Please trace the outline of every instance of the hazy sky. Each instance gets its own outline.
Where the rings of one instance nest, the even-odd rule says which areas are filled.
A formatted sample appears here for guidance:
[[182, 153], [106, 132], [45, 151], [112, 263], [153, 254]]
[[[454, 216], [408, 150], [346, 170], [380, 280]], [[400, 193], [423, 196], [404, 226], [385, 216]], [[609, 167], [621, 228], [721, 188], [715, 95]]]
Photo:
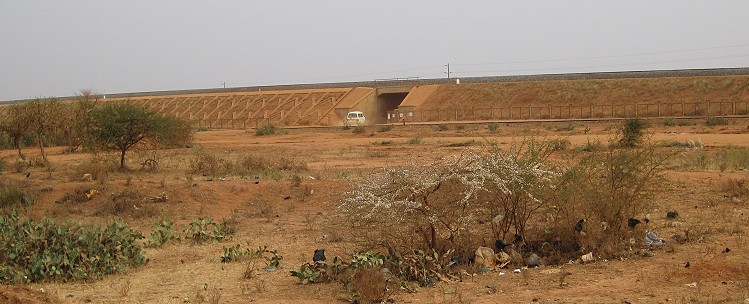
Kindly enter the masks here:
[[446, 66], [449, 62], [453, 77], [635, 70], [734, 67], [749, 67], [749, 0], [697, 1], [691, 0], [567, 1], [469, 1], [307, 0], [221, 1], [163, 0], [91, 1], [63, 0], [0, 0], [0, 101], [48, 96], [69, 96], [87, 88], [103, 93], [208, 88], [282, 84], [352, 81], [411, 77], [430, 78], [445, 77]]

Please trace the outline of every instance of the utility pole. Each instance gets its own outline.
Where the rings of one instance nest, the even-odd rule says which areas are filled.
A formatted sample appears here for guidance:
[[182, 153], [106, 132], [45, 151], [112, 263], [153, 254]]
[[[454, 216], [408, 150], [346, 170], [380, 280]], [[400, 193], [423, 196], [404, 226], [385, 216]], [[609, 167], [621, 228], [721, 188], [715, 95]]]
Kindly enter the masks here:
[[224, 82], [222, 83], [224, 90], [226, 87], [226, 82]]
[[447, 68], [447, 72], [446, 72], [448, 80], [450, 77], [450, 65], [449, 63], [445, 65]]

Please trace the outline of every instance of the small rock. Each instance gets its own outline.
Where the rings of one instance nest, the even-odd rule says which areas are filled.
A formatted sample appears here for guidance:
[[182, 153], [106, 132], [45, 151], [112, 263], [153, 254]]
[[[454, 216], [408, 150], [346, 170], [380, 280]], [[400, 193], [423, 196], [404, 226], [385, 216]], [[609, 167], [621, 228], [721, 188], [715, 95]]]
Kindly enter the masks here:
[[673, 219], [677, 217], [678, 216], [678, 212], [676, 211], [668, 211], [667, 214], [667, 218]]
[[540, 260], [537, 254], [534, 253], [526, 259], [526, 266], [529, 267], [536, 267], [540, 266]]
[[674, 234], [672, 237], [673, 240], [680, 244], [686, 243], [688, 241], [686, 237], [679, 234]]
[[742, 200], [736, 197], [732, 197], [732, 202], [738, 204], [743, 202]]
[[688, 261], [686, 261], [684, 265], [685, 268], [689, 268], [690, 266], [690, 262]]
[[731, 251], [731, 249], [727, 247], [723, 250], [723, 253], [727, 253]]
[[642, 256], [645, 257], [653, 257], [654, 255], [653, 253], [646, 251], [647, 252], [643, 252]]

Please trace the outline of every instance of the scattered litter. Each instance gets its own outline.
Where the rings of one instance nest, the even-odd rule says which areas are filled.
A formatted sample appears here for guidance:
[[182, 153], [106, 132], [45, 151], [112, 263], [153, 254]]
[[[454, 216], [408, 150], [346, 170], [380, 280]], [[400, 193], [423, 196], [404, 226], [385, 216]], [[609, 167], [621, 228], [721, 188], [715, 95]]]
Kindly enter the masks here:
[[276, 271], [276, 268], [266, 268], [266, 270], [265, 268], [266, 272], [270, 272], [268, 273]]
[[313, 258], [313, 262], [318, 263], [316, 262], [321, 262], [326, 260], [325, 253], [325, 249], [317, 249], [314, 251]]
[[582, 256], [581, 257], [582, 262], [585, 263], [593, 262], [595, 259], [595, 258], [592, 253], [593, 252], [589, 252], [589, 253]]
[[310, 178], [308, 179], [315, 180], [316, 178], [312, 176], [307, 176]]
[[88, 200], [91, 200], [92, 199], [94, 195], [98, 193], [98, 191], [94, 189], [89, 190], [91, 191], [85, 193], [86, 196]]
[[636, 226], [637, 225], [641, 223], [641, 221], [637, 219], [633, 218], [629, 218], [628, 221], [628, 226], [631, 228], [635, 228]]
[[743, 202], [742, 200], [736, 197], [732, 197], [732, 202], [738, 204]]
[[578, 233], [580, 233], [584, 230], [584, 226], [586, 221], [585, 219], [580, 219], [576, 224], [574, 228]]
[[653, 230], [646, 230], [645, 241], [646, 245], [651, 246], [659, 246], [664, 244], [665, 242], [664, 240], [660, 238], [656, 230], [655, 229]]
[[483, 268], [482, 268], [478, 271], [481, 273], [486, 273], [490, 272], [490, 269], [485, 267]]
[[513, 273], [517, 273], [515, 274], [520, 273], [521, 273], [521, 269], [515, 269], [514, 268]]
[[692, 282], [694, 283], [685, 284], [685, 286], [693, 288], [697, 287], [697, 282]]
[[451, 294], [456, 292], [456, 290], [452, 290], [453, 289], [449, 290], [445, 290], [444, 289], [443, 294]]
[[89, 181], [89, 182], [93, 180], [92, 175], [88, 173], [87, 173], [85, 174], [84, 174], [81, 180], [84, 181]]
[[507, 273], [504, 272], [499, 272], [499, 276], [503, 276]]

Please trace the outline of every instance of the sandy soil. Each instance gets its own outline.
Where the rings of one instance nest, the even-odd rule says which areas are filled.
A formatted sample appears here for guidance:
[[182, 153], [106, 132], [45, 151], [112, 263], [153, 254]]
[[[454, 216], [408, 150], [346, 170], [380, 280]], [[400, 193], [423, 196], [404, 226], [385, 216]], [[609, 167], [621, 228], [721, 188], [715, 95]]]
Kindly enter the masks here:
[[[115, 219], [110, 215], [94, 215], [111, 194], [128, 189], [150, 196], [166, 193], [170, 200], [165, 203], [144, 203], [138, 207], [153, 210], [153, 214], [125, 216], [128, 222], [148, 235], [154, 224], [162, 218], [174, 220], [180, 228], [199, 216], [211, 216], [216, 220], [233, 216], [239, 221], [238, 232], [230, 242], [195, 245], [185, 242], [156, 249], [145, 249], [149, 264], [124, 274], [115, 275], [93, 282], [47, 283], [22, 286], [0, 286], [0, 302], [19, 303], [43, 303], [55, 301], [68, 303], [200, 303], [200, 296], [220, 295], [219, 303], [348, 303], [348, 294], [339, 284], [299, 285], [288, 271], [311, 259], [314, 248], [325, 248], [329, 255], [346, 256], [358, 248], [322, 223], [333, 213], [342, 194], [375, 169], [402, 164], [416, 157], [437, 157], [462, 152], [459, 142], [478, 147], [477, 143], [494, 142], [505, 147], [531, 136], [568, 139], [573, 146], [610, 139], [617, 124], [589, 123], [562, 123], [504, 124], [495, 132], [487, 132], [487, 125], [464, 125], [439, 132], [435, 126], [396, 126], [388, 132], [377, 132], [378, 127], [370, 127], [361, 135], [335, 128], [291, 129], [284, 134], [260, 137], [244, 130], [198, 132], [193, 148], [160, 151], [162, 168], [156, 172], [139, 171], [136, 154], [131, 155], [131, 171], [110, 173], [98, 181], [80, 181], [81, 168], [92, 159], [88, 153], [64, 154], [60, 148], [49, 148], [52, 169], [34, 167], [29, 178], [9, 167], [15, 151], [2, 151], [0, 155], [6, 159], [6, 177], [22, 181], [31, 189], [52, 189], [41, 193], [39, 202], [24, 212], [30, 217], [105, 223]], [[749, 204], [731, 202], [720, 187], [726, 180], [749, 178], [747, 171], [690, 170], [675, 166], [667, 172], [668, 182], [655, 198], [652, 224], [666, 237], [689, 228], [700, 233], [700, 239], [683, 245], [674, 244], [653, 252], [653, 257], [636, 256], [628, 259], [525, 269], [519, 274], [494, 272], [474, 275], [461, 282], [441, 282], [432, 288], [422, 288], [416, 293], [397, 292], [391, 298], [396, 303], [622, 303], [626, 300], [632, 303], [749, 303], [749, 246], [746, 241]], [[302, 186], [294, 187], [289, 174], [274, 178], [264, 177], [256, 185], [250, 177], [229, 176], [224, 180], [215, 177], [186, 174], [190, 158], [198, 147], [220, 158], [233, 159], [249, 152], [274, 157], [285, 157], [306, 163], [309, 170], [302, 174]], [[710, 128], [700, 124], [679, 127], [653, 126], [650, 141], [702, 142], [708, 151], [729, 146], [748, 147], [749, 139], [746, 120], [734, 120], [731, 125]], [[272, 272], [261, 272], [252, 279], [243, 278], [248, 263], [220, 263], [222, 247], [236, 244], [276, 248], [284, 257], [282, 268]], [[102, 193], [93, 200], [79, 205], [55, 204], [56, 200], [80, 186], [94, 186]], [[666, 219], [665, 210], [678, 210], [681, 216], [675, 220]], [[30, 157], [38, 157], [38, 149], [28, 148], [23, 152]], [[560, 286], [560, 273], [572, 272]]]

